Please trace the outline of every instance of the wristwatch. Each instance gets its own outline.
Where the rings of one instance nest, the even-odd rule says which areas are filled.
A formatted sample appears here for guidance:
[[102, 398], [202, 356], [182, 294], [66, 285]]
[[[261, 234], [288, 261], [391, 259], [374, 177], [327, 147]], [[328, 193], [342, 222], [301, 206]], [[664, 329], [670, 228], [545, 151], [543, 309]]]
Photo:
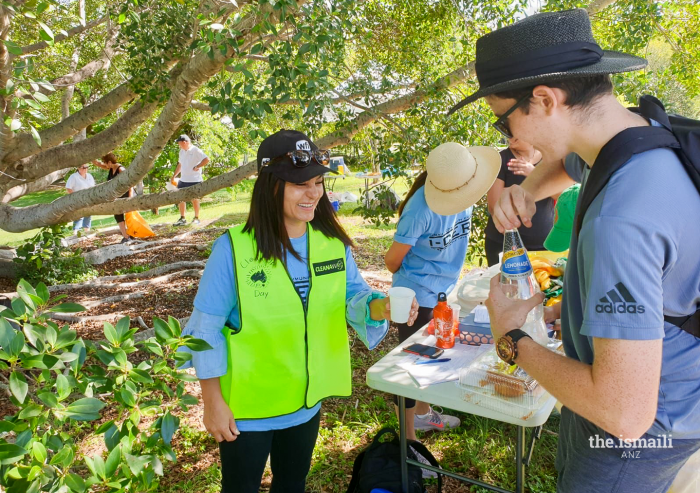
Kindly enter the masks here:
[[532, 338], [526, 332], [520, 329], [514, 329], [505, 334], [503, 337], [499, 338], [496, 344], [496, 350], [498, 355], [502, 360], [510, 365], [515, 364], [515, 360], [518, 356], [517, 343], [521, 338], [526, 337]]

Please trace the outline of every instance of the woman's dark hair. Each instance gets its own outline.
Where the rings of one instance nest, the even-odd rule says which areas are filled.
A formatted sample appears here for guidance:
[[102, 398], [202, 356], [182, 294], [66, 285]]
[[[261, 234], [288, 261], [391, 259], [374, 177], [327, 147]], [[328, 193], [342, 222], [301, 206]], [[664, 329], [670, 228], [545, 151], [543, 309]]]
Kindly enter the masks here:
[[[264, 172], [259, 174], [253, 189], [249, 215], [242, 232], [252, 232], [255, 238], [257, 246], [257, 259], [284, 261], [288, 252], [298, 259], [302, 260], [291, 244], [284, 222], [284, 194], [286, 183], [271, 173]], [[339, 223], [325, 190], [324, 182], [324, 192], [317, 205], [314, 216], [310, 223], [314, 229], [323, 233], [326, 237], [339, 239], [345, 246], [354, 246], [353, 242]]]
[[[501, 92], [494, 94], [497, 98], [508, 99], [510, 98], [519, 100], [528, 94], [532, 95], [533, 89], [538, 85], [545, 85], [551, 88], [557, 88], [563, 90], [567, 95], [566, 100], [564, 104], [570, 107], [579, 107], [585, 110], [591, 107], [597, 98], [604, 95], [613, 93], [613, 86], [609, 75], [603, 74], [601, 75], [583, 76], [555, 81], [545, 82], [525, 88]], [[521, 106], [522, 111], [527, 115], [529, 110], [529, 102]]]
[[424, 186], [427, 178], [427, 171], [422, 171], [416, 178], [411, 188], [407, 194], [405, 198], [399, 206], [398, 211], [399, 218], [400, 217], [406, 205], [411, 197], [415, 194], [417, 190]]
[[113, 153], [110, 152], [103, 156], [102, 159], [103, 163], [114, 163], [114, 164], [118, 163], [118, 161], [116, 157]]

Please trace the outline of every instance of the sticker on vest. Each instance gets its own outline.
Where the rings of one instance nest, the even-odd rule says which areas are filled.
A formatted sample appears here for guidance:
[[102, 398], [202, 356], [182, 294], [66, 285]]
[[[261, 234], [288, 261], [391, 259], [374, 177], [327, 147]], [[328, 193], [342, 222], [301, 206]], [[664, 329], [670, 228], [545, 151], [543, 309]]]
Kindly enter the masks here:
[[514, 278], [527, 277], [532, 269], [530, 261], [523, 248], [519, 248], [514, 250], [504, 252], [503, 257], [502, 274], [508, 277]]
[[267, 297], [269, 293], [266, 289], [272, 269], [269, 263], [262, 263], [257, 261], [253, 258], [251, 258], [241, 263], [241, 267], [244, 272], [244, 278], [247, 285], [254, 289], [254, 297]]
[[345, 271], [345, 265], [344, 258], [338, 258], [332, 260], [316, 263], [313, 264], [313, 269], [316, 276], [320, 276], [334, 273], [338, 272]]

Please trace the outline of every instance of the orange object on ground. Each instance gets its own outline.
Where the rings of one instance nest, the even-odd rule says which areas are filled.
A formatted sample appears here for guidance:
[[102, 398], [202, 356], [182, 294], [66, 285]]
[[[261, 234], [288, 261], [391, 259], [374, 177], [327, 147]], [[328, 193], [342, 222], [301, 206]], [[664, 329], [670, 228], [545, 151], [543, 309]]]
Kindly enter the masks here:
[[141, 215], [136, 211], [133, 211], [125, 213], [125, 223], [128, 234], [138, 238], [146, 238], [155, 236], [155, 234]]

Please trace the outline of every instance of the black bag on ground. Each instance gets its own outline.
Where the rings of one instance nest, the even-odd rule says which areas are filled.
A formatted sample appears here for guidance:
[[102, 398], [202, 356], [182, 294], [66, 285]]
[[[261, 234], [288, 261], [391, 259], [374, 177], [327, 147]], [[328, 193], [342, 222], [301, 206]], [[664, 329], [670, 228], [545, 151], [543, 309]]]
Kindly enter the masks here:
[[[700, 193], [700, 121], [666, 113], [664, 106], [656, 97], [644, 95], [640, 97], [638, 108], [630, 108], [630, 110], [646, 118], [657, 122], [662, 126], [635, 127], [626, 129], [616, 135], [602, 148], [590, 173], [581, 194], [581, 204], [575, 223], [577, 234], [580, 232], [585, 214], [592, 202], [605, 186], [613, 174], [636, 154], [659, 148], [671, 148], [676, 152], [691, 180]], [[682, 317], [664, 316], [665, 320], [696, 337], [700, 337], [700, 306], [696, 312]]]
[[[386, 427], [379, 431], [369, 446], [359, 454], [354, 463], [352, 477], [347, 493], [369, 493], [376, 488], [382, 488], [395, 493], [401, 493], [400, 439], [398, 434], [392, 427]], [[413, 465], [408, 465], [408, 471], [409, 493], [423, 493], [424, 491], [421, 468]], [[439, 468], [439, 464], [423, 444], [417, 441], [407, 440], [407, 457], [413, 460], [417, 460], [416, 456], [411, 449], [414, 449], [429, 461], [431, 465]], [[381, 437], [388, 434], [393, 434], [394, 438], [390, 441], [380, 442]], [[438, 472], [438, 493], [442, 492], [442, 477]]]

